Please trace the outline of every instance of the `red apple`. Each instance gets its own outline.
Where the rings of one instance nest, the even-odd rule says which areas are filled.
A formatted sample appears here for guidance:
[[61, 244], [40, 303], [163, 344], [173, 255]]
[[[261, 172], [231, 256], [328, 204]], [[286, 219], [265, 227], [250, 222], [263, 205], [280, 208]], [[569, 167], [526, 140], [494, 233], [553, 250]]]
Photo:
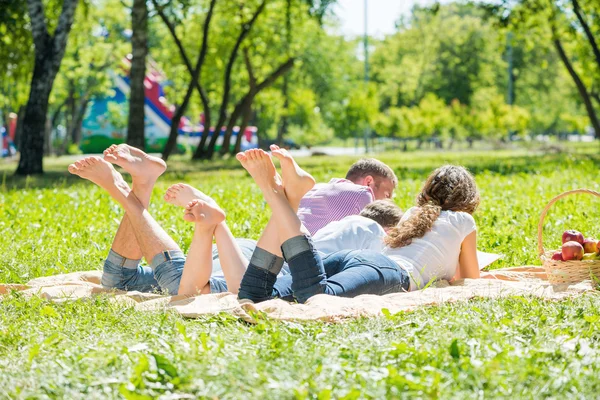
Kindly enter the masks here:
[[595, 239], [586, 238], [583, 243], [584, 251], [586, 253], [596, 253], [598, 249], [597, 246], [598, 241]]
[[579, 243], [574, 241], [568, 241], [562, 245], [562, 257], [564, 261], [573, 260], [580, 260], [583, 258], [584, 252], [583, 246]]
[[563, 244], [570, 241], [574, 241], [582, 245], [583, 245], [584, 241], [584, 237], [583, 234], [575, 230], [568, 230], [563, 233], [562, 238], [562, 242]]
[[560, 251], [558, 251], [554, 253], [552, 257], [552, 260], [559, 261], [563, 261], [562, 252]]

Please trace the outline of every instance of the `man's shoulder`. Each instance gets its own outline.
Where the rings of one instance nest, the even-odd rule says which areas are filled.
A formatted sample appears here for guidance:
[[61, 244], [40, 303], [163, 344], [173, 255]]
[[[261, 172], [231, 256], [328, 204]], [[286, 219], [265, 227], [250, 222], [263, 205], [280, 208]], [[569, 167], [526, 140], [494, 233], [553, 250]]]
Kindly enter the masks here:
[[345, 192], [362, 193], [368, 193], [372, 190], [369, 187], [361, 185], [356, 184], [350, 180], [338, 178], [333, 178], [327, 183], [320, 183], [315, 186], [314, 190], [325, 191]]

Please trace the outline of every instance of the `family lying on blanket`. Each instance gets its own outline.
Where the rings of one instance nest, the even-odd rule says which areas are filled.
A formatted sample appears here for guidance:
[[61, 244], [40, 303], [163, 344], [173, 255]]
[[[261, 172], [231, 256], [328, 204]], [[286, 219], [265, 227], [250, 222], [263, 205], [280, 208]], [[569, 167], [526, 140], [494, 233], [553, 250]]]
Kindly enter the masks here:
[[[286, 150], [271, 145], [271, 154], [256, 148], [235, 156], [258, 185], [271, 211], [271, 216], [258, 242], [234, 238], [225, 221], [225, 213], [213, 199], [192, 186], [180, 183], [170, 187], [164, 197], [166, 201], [184, 209], [183, 219], [196, 225], [187, 258], [173, 240], [147, 211], [155, 181], [166, 169], [166, 162], [122, 143], [104, 150], [104, 157], [88, 157], [69, 165], [69, 171], [100, 186], [123, 207], [125, 212], [104, 265], [102, 286], [129, 291], [161, 291], [173, 295], [228, 292], [237, 293], [240, 300], [259, 302], [277, 297], [302, 303], [317, 294], [351, 297], [363, 294], [379, 295], [421, 289], [434, 279], [480, 278], [476, 246], [476, 226], [472, 215], [479, 203], [479, 195], [473, 178], [464, 167], [447, 165], [437, 169], [428, 177], [416, 199], [416, 206], [403, 213], [390, 199], [398, 181], [392, 170], [376, 159], [363, 159], [352, 165], [345, 179], [334, 179], [326, 184], [315, 184], [314, 178], [300, 167]], [[112, 164], [118, 165], [132, 176], [131, 188]], [[272, 157], [279, 159], [281, 174], [277, 172]], [[215, 260], [220, 264], [221, 273], [213, 274]], [[213, 237], [216, 242], [217, 261], [213, 254]], [[148, 266], [141, 266], [141, 258], [147, 259]]]

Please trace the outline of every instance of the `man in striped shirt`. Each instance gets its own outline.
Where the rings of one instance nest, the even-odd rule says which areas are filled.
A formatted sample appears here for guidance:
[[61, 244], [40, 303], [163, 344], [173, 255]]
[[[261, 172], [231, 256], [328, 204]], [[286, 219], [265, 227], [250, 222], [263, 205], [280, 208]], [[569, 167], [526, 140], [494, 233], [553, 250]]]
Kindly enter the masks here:
[[375, 200], [390, 199], [398, 181], [390, 167], [378, 160], [371, 158], [359, 160], [350, 167], [345, 179], [334, 178], [330, 182], [318, 184], [304, 196], [300, 204], [298, 215], [303, 224], [312, 236], [331, 222], [340, 220], [350, 215], [358, 215], [366, 205]]

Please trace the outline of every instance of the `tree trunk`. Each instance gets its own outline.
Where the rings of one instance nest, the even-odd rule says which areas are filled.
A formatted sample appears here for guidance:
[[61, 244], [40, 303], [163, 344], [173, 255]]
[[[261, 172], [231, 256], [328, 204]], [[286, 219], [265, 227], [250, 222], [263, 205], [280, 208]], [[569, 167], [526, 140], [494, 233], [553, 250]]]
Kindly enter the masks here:
[[132, 56], [130, 72], [130, 94], [128, 124], [127, 135], [127, 143], [134, 147], [145, 149], [145, 116], [144, 109], [145, 99], [144, 82], [146, 69], [147, 43], [147, 34], [148, 12], [145, 0], [134, 0], [131, 14], [132, 20], [132, 36], [131, 40], [132, 48]]
[[49, 97], [54, 79], [50, 66], [46, 66], [49, 62], [37, 62], [37, 59], [32, 79], [30, 92], [23, 119], [22, 135], [20, 142], [20, 151], [21, 155], [16, 173], [20, 175], [43, 174], [44, 136]]
[[79, 0], [64, 0], [58, 23], [55, 28], [53, 36], [49, 35], [46, 24], [42, 0], [27, 0], [28, 12], [31, 23], [31, 28], [35, 50], [34, 70], [32, 77], [29, 96], [22, 122], [22, 136], [20, 140], [20, 157], [16, 175], [43, 174], [43, 158], [45, 125], [49, 96], [66, 48], [68, 36], [72, 25], [76, 8]]
[[588, 24], [584, 18], [580, 8], [578, 0], [572, 0], [573, 8], [578, 20], [579, 21], [592, 48], [596, 62], [600, 69], [600, 50], [592, 32]]
[[179, 133], [179, 125], [194, 89], [194, 85], [190, 84], [187, 91], [184, 99], [181, 105], [177, 107], [175, 112], [171, 120], [171, 123], [169, 136], [162, 153], [162, 159], [166, 161], [169, 157], [176, 145]]
[[85, 95], [80, 101], [78, 110], [73, 122], [72, 139], [72, 143], [79, 146], [81, 144], [82, 136], [82, 125], [89, 101], [88, 95]]
[[240, 126], [240, 130], [236, 139], [235, 148], [234, 146], [233, 154], [236, 154], [241, 151], [241, 142], [244, 132], [248, 125], [250, 120], [252, 110], [251, 105], [251, 101], [250, 103], [244, 111], [244, 114], [242, 122]]
[[225, 123], [227, 116], [227, 110], [229, 103], [229, 99], [231, 88], [231, 76], [234, 64], [238, 54], [240, 46], [251, 30], [256, 21], [265, 8], [267, 0], [263, 0], [253, 15], [250, 21], [242, 24], [242, 29], [230, 54], [224, 76], [224, 89], [217, 123], [215, 127], [215, 131], [205, 151], [204, 146], [207, 139], [209, 131], [205, 130], [202, 137], [201, 143], [193, 157], [195, 159], [204, 158], [209, 159], [213, 158], [215, 146], [221, 130], [222, 125]]
[[[281, 76], [287, 76], [286, 74], [293, 66], [295, 62], [295, 58], [289, 58], [286, 62], [282, 64], [260, 83], [256, 85], [250, 65], [249, 60], [247, 60], [248, 68], [251, 78], [251, 87], [249, 91], [235, 107], [230, 119], [223, 142], [222, 154], [225, 154], [229, 152], [230, 140], [234, 124], [241, 115], [247, 116], [245, 113], [251, 113], [251, 110], [254, 99], [261, 91], [270, 86]], [[238, 136], [237, 142], [242, 139]], [[240, 134], [243, 132], [240, 126]]]
[[54, 112], [51, 119], [47, 125], [47, 128], [45, 140], [45, 150], [44, 152], [46, 156], [54, 153], [54, 150], [52, 142], [52, 131], [57, 124], [57, 122], [61, 114], [62, 109], [66, 103], [66, 102], [61, 103], [58, 107]]
[[162, 154], [162, 159], [167, 160], [175, 146], [177, 142], [179, 125], [191, 97], [194, 87], [197, 89], [204, 107], [204, 128], [209, 130], [211, 121], [210, 104], [206, 92], [200, 83], [200, 78], [202, 69], [208, 48], [208, 39], [209, 29], [215, 5], [217, 0], [211, 0], [207, 14], [203, 26], [203, 36], [197, 62], [195, 68], [193, 68], [181, 41], [177, 35], [175, 27], [171, 22], [158, 4], [156, 0], [151, 0], [160, 17], [167, 27], [176, 45], [190, 75], [191, 79], [187, 92], [181, 105], [177, 109], [171, 120], [171, 127], [169, 137]]
[[[282, 94], [284, 98], [283, 113], [281, 120], [281, 124], [278, 130], [276, 142], [280, 147], [282, 145], [283, 137], [288, 133], [289, 115], [289, 77], [285, 75], [282, 90]], [[286, 3], [286, 52], [289, 57], [292, 37], [292, 23], [291, 18], [292, 4], [292, 0], [287, 0]]]
[[559, 39], [556, 36], [553, 41], [556, 49], [561, 59], [575, 83], [583, 101], [591, 123], [595, 132], [596, 139], [600, 137], [600, 123], [595, 112], [590, 96], [584, 84], [570, 62]]

